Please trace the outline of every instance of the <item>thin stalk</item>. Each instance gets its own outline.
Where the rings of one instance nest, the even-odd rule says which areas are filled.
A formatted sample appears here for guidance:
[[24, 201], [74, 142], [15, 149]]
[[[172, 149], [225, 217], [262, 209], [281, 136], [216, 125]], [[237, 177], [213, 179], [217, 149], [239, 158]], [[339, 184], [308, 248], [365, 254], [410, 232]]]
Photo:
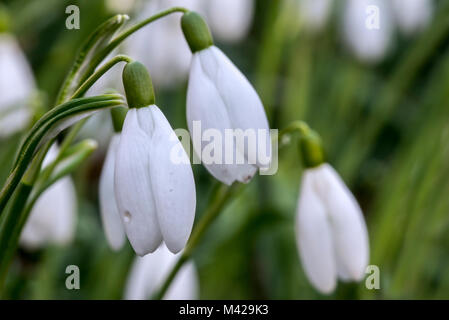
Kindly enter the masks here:
[[214, 222], [228, 202], [238, 189], [242, 188], [243, 184], [234, 184], [230, 187], [220, 184], [214, 191], [213, 199], [210, 203], [203, 216], [195, 228], [181, 256], [169, 273], [159, 290], [154, 297], [154, 299], [158, 300], [162, 299], [182, 266], [190, 259], [193, 252], [203, 237], [210, 225]]

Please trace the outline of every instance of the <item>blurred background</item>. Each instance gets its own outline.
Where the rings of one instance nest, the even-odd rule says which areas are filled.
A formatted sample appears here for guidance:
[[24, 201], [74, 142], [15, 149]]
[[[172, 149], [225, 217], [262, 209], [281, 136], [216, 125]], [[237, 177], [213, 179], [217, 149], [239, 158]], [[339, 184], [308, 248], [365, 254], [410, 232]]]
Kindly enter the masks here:
[[[302, 168], [294, 138], [279, 149], [279, 170], [275, 176], [256, 176], [230, 204], [207, 233], [194, 255], [199, 284], [199, 299], [432, 299], [449, 298], [449, 154], [449, 88], [449, 1], [415, 0], [192, 0], [185, 1], [91, 0], [68, 1], [58, 0], [0, 0], [10, 16], [9, 33], [14, 36], [31, 67], [34, 85], [31, 122], [53, 105], [60, 86], [82, 43], [101, 22], [116, 13], [128, 13], [132, 21], [138, 21], [162, 9], [176, 5], [194, 9], [202, 13], [210, 24], [216, 43], [245, 74], [261, 96], [272, 128], [284, 128], [292, 121], [302, 119], [321, 134], [329, 162], [338, 170], [358, 200], [365, 214], [370, 236], [371, 255], [370, 263], [380, 267], [380, 290], [368, 290], [363, 283], [339, 283], [338, 289], [329, 296], [320, 295], [309, 283], [302, 269], [295, 242], [294, 221]], [[120, 252], [111, 251], [106, 242], [99, 215], [98, 184], [105, 153], [113, 130], [106, 112], [90, 119], [79, 138], [89, 137], [98, 140], [99, 148], [72, 178], [76, 191], [76, 220], [73, 239], [65, 245], [49, 243], [38, 248], [21, 247], [13, 263], [6, 284], [5, 299], [121, 299], [135, 255], [128, 243]], [[129, 38], [118, 50], [146, 64], [155, 81], [157, 103], [175, 128], [186, 128], [185, 103], [190, 54], [179, 27], [179, 14], [165, 21], [155, 23]], [[27, 126], [16, 132], [0, 137], [0, 183], [5, 181], [18, 145]], [[216, 182], [201, 165], [193, 165], [197, 187], [197, 221], [203, 212]], [[107, 88], [121, 89], [119, 66], [92, 88], [91, 94], [104, 92]], [[78, 265], [81, 273], [81, 290], [66, 290], [66, 265]], [[68, 30], [65, 26], [67, 15], [64, 10], [72, 3], [80, 7], [80, 29]], [[381, 10], [377, 24], [375, 13], [364, 9], [373, 5]]]

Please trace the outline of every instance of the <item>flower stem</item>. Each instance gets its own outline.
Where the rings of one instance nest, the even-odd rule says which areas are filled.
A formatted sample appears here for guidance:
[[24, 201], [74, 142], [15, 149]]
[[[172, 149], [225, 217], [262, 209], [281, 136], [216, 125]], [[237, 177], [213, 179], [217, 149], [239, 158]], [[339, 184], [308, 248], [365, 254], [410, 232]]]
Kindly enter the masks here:
[[194, 250], [199, 243], [209, 227], [219, 215], [228, 202], [236, 192], [238, 190], [245, 186], [241, 184], [234, 184], [230, 187], [220, 184], [214, 191], [213, 197], [200, 221], [195, 228], [181, 256], [169, 273], [159, 290], [154, 296], [154, 299], [158, 300], [162, 299], [182, 266], [190, 259]]

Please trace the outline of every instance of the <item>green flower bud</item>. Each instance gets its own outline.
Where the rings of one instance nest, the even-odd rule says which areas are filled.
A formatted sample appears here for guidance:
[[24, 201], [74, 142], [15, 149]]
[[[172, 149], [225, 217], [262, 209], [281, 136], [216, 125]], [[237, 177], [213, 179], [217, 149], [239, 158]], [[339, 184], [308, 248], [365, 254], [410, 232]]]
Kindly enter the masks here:
[[8, 32], [10, 28], [10, 18], [8, 13], [5, 7], [1, 5], [0, 6], [0, 33]]
[[117, 132], [117, 133], [122, 131], [123, 124], [127, 113], [128, 109], [123, 107], [115, 107], [117, 108], [113, 108], [110, 110], [114, 131]]
[[193, 53], [197, 52], [207, 48], [213, 45], [213, 41], [211, 33], [207, 24], [203, 18], [197, 13], [192, 11], [189, 11], [182, 16], [181, 22], [181, 26], [186, 40], [190, 48]]
[[122, 76], [125, 91], [128, 104], [129, 108], [138, 108], [145, 107], [151, 105], [155, 103], [155, 99], [153, 86], [151, 78], [149, 73], [142, 63], [134, 61], [127, 64], [124, 68]]
[[303, 161], [305, 167], [310, 168], [316, 167], [320, 165], [325, 162], [325, 158], [323, 149], [322, 145], [322, 141], [319, 135], [314, 131], [309, 128], [305, 129], [307, 130], [303, 130], [302, 135], [299, 142], [299, 147], [300, 151]]

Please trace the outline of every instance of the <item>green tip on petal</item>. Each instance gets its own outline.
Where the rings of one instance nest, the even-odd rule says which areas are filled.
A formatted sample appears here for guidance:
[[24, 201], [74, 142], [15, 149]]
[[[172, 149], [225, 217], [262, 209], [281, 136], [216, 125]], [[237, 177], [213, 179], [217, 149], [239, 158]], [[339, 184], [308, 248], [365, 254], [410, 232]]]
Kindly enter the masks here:
[[324, 151], [323, 150], [321, 137], [317, 133], [308, 127], [307, 130], [303, 130], [302, 135], [299, 142], [299, 147], [300, 151], [305, 167], [309, 168], [313, 168], [318, 166], [324, 163], [325, 161]]
[[121, 132], [122, 130], [123, 125], [128, 109], [124, 107], [117, 107], [110, 110], [114, 131], [117, 133]]
[[122, 78], [128, 104], [129, 108], [139, 108], [144, 107], [155, 104], [155, 98], [153, 86], [151, 78], [149, 73], [145, 66], [139, 62], [133, 61], [134, 62], [127, 63], [123, 70]]
[[181, 26], [186, 40], [190, 48], [193, 53], [200, 51], [209, 47], [213, 45], [213, 39], [209, 28], [207, 24], [203, 18], [197, 13], [193, 11], [189, 11], [182, 16], [181, 22]]

